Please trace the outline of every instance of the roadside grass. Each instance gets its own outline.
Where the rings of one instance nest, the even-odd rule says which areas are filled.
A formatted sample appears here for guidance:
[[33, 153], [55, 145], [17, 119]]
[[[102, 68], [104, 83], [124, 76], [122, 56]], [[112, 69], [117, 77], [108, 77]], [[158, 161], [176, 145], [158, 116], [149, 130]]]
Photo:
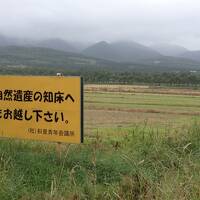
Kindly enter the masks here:
[[137, 124], [125, 129], [121, 128], [113, 130], [99, 130], [94, 133], [94, 137], [87, 138], [85, 144], [81, 145], [63, 145], [61, 159], [56, 152], [55, 144], [51, 143], [40, 143], [7, 139], [0, 140], [0, 199], [5, 200], [29, 200], [42, 199], [46, 200], [89, 199], [168, 199], [200, 199], [200, 193], [200, 125], [198, 121], [194, 121], [192, 125], [173, 130], [168, 128], [160, 130], [154, 128], [150, 128], [146, 122], [142, 125], [138, 126]]
[[[174, 93], [179, 95], [169, 94], [162, 95], [158, 94], [151, 94], [151, 88], [142, 87], [128, 88], [133, 92], [137, 89], [137, 94], [131, 94], [126, 91], [126, 85], [119, 89], [114, 88], [115, 92], [108, 90], [85, 92], [85, 140], [84, 144], [78, 145], [61, 144], [62, 151], [61, 155], [57, 152], [55, 143], [35, 142], [10, 139], [0, 139], [0, 200], [95, 200], [115, 200], [137, 200], [141, 199], [170, 200], [200, 200], [200, 117], [194, 113], [200, 112], [199, 105], [200, 101], [198, 96], [180, 95], [184, 93], [191, 94], [196, 93], [200, 94], [199, 91], [182, 90], [175, 89], [172, 91], [167, 89], [164, 92]], [[147, 90], [148, 94], [141, 93]], [[131, 111], [128, 109], [136, 109]]]

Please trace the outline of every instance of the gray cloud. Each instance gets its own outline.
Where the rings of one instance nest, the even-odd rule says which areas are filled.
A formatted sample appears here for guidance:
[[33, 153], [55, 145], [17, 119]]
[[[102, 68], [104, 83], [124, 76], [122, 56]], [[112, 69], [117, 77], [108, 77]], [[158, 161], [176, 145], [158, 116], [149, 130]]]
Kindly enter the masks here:
[[11, 36], [39, 39], [42, 38], [59, 37], [67, 40], [80, 41], [89, 41], [93, 42], [103, 40], [111, 41], [124, 39], [137, 41], [146, 44], [165, 42], [180, 44], [192, 49], [200, 49], [200, 28], [199, 24], [200, 14], [200, 2], [197, 0], [137, 0], [18, 0], [0, 0], [0, 33]]

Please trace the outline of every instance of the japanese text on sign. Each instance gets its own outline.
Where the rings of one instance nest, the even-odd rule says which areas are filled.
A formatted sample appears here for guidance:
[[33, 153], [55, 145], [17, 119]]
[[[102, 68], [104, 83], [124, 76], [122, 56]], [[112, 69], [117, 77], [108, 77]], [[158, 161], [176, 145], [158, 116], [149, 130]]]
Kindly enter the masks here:
[[13, 137], [27, 139], [54, 141], [62, 142], [79, 143], [83, 141], [83, 115], [82, 82], [80, 77], [34, 77], [0, 76], [0, 136], [5, 137]]
[[41, 102], [46, 102], [57, 103], [61, 103], [65, 101], [72, 100], [70, 101], [74, 102], [74, 98], [70, 95], [72, 94], [66, 94], [65, 96], [64, 92], [60, 92], [60, 91], [54, 93], [49, 91], [44, 91], [43, 93], [39, 91], [34, 92], [30, 90], [23, 91], [21, 90], [11, 90], [7, 89], [3, 91], [0, 91], [0, 101], [11, 101], [30, 102], [34, 102], [32, 101]]

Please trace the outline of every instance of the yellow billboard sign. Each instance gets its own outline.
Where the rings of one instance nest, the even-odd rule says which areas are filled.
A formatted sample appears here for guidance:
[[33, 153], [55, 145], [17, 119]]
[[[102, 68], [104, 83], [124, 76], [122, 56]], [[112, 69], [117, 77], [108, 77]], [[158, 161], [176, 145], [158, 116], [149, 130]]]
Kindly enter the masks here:
[[79, 143], [83, 142], [83, 85], [81, 77], [71, 77], [57, 76], [53, 77], [47, 76], [0, 76], [0, 137], [6, 137], [26, 139], [73, 143]]

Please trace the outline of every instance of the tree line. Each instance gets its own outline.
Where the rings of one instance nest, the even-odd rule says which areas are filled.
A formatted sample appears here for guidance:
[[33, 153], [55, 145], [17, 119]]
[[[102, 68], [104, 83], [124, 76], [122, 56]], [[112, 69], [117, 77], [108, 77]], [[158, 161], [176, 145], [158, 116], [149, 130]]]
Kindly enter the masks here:
[[154, 84], [158, 85], [162, 84], [173, 85], [200, 85], [200, 72], [164, 72], [160, 73], [150, 72], [149, 73], [141, 72], [129, 71], [121, 72], [101, 70], [97, 70], [77, 69], [71, 70], [63, 68], [55, 68], [41, 67], [43, 68], [35, 67], [0, 67], [0, 74], [3, 75], [47, 75], [54, 76], [57, 72], [61, 72], [66, 76], [70, 75], [71, 76], [75, 76], [79, 75], [83, 76], [85, 83], [97, 83], [101, 84], [105, 83], [112, 84]]

